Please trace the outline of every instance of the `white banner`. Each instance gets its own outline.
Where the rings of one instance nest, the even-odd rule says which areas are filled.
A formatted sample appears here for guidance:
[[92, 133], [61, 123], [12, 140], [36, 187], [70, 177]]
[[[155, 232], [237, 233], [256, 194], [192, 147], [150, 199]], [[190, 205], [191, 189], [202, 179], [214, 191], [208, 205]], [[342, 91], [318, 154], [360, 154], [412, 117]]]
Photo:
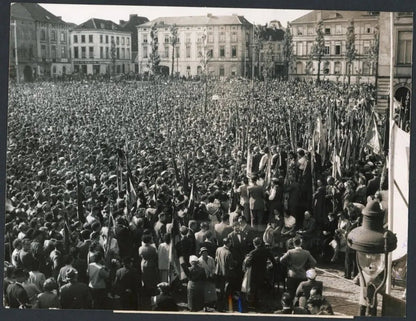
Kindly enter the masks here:
[[409, 183], [410, 155], [409, 151], [410, 143], [410, 134], [403, 131], [398, 126], [394, 125], [393, 128], [394, 149], [393, 150], [394, 163], [393, 173], [394, 177], [393, 202], [393, 231], [397, 236], [398, 241], [396, 250], [392, 254], [392, 259], [395, 260], [400, 258], [407, 253], [408, 225], [408, 217], [409, 213], [408, 209], [409, 189]]

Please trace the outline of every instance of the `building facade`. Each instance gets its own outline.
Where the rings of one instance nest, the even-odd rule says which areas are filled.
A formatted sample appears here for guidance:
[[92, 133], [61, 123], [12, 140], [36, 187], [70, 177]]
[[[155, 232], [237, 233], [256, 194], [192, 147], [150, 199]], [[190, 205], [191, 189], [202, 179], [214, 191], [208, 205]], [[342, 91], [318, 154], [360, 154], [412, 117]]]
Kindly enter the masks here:
[[259, 63], [255, 65], [255, 72], [258, 65], [260, 66], [259, 74], [260, 78], [264, 78], [265, 75], [270, 78], [278, 78], [284, 76], [283, 47], [284, 31], [279, 21], [272, 21], [269, 25], [265, 26], [260, 26], [259, 34], [260, 46], [258, 54], [259, 54], [258, 59]]
[[131, 59], [132, 55], [131, 48], [131, 33], [122, 29], [119, 25], [109, 20], [105, 20], [92, 18], [77, 26], [71, 30], [71, 48], [73, 65], [75, 73], [88, 74], [117, 74], [128, 73], [132, 70], [131, 65]]
[[149, 21], [149, 19], [145, 17], [139, 16], [136, 14], [131, 14], [129, 15], [129, 19], [128, 21], [120, 20], [119, 23], [123, 30], [127, 31], [131, 33], [131, 49], [132, 55], [133, 71], [136, 73], [140, 72], [139, 71], [139, 66], [137, 57], [138, 51], [138, 33], [137, 26], [141, 24], [145, 23]]
[[[407, 112], [407, 117], [410, 117], [411, 96], [412, 86], [412, 65], [413, 31], [413, 12], [395, 12], [393, 15], [393, 46], [394, 50], [393, 59], [393, 92], [396, 99]], [[390, 76], [391, 38], [390, 34], [391, 26], [391, 14], [387, 12], [380, 12], [380, 44], [377, 74], [377, 105], [379, 110], [387, 110], [389, 105], [389, 94]]]
[[[150, 72], [151, 68], [149, 59], [152, 49], [150, 32], [153, 25], [157, 27], [158, 49], [162, 71], [166, 74], [174, 74], [188, 77], [202, 74], [205, 65], [202, 61], [204, 53], [208, 53], [209, 57], [206, 67], [207, 72], [210, 76], [223, 77], [243, 76], [251, 74], [248, 69], [247, 63], [251, 57], [250, 42], [252, 37], [253, 27], [244, 17], [236, 15], [226, 16], [214, 16], [210, 14], [206, 16], [168, 17], [162, 17], [138, 26], [138, 57], [139, 73]], [[171, 43], [171, 28], [174, 24], [177, 28], [178, 40], [174, 49]], [[172, 54], [174, 58], [172, 65]]]
[[10, 71], [11, 78], [15, 78], [17, 73], [19, 76], [19, 81], [30, 81], [39, 77], [55, 77], [72, 73], [70, 52], [69, 33], [69, 25], [60, 18], [54, 15], [39, 5], [34, 3], [14, 3], [11, 7], [11, 18], [9, 55]]
[[377, 28], [379, 21], [379, 12], [355, 11], [333, 11], [315, 10], [291, 22], [291, 30], [293, 37], [293, 44], [295, 61], [289, 74], [291, 78], [308, 79], [306, 80], [316, 79], [318, 71], [318, 62], [311, 58], [311, 52], [317, 35], [316, 30], [318, 22], [322, 20], [325, 46], [320, 68], [320, 79], [326, 79], [334, 81], [346, 81], [348, 64], [346, 55], [347, 47], [347, 31], [352, 21], [354, 28], [356, 54], [350, 70], [350, 80], [352, 83], [359, 82], [369, 82], [374, 83], [376, 78], [376, 61], [370, 53], [375, 43]]

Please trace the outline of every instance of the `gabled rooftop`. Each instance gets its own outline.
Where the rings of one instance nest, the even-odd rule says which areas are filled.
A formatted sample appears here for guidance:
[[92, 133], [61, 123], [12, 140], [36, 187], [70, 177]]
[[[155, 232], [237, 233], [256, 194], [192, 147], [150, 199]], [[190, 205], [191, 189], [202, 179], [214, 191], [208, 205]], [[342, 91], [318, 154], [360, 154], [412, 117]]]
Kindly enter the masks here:
[[36, 3], [13, 3], [11, 6], [11, 19], [15, 18], [32, 19], [38, 22], [44, 22], [58, 24], [67, 24], [60, 17], [56, 16], [38, 4]]

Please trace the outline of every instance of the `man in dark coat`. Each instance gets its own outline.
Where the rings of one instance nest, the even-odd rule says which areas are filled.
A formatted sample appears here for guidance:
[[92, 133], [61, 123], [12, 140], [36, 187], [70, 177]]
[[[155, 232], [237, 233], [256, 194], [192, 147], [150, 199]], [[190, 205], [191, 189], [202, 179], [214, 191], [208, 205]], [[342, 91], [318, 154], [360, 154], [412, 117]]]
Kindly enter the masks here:
[[251, 226], [258, 229], [264, 223], [263, 220], [265, 208], [265, 192], [262, 185], [258, 185], [258, 177], [253, 175], [252, 179], [253, 185], [248, 187], [248, 192], [250, 209], [251, 213]]
[[21, 268], [17, 268], [13, 274], [13, 278], [17, 281], [7, 286], [6, 292], [5, 303], [11, 308], [29, 308], [29, 298], [27, 293], [22, 284], [24, 282], [27, 280], [27, 275]]
[[229, 293], [230, 285], [235, 278], [235, 271], [236, 263], [230, 250], [232, 244], [230, 238], [223, 239], [224, 246], [217, 248], [215, 258], [215, 274], [217, 277], [217, 288], [219, 288], [220, 292], [218, 299], [220, 304], [219, 309], [223, 310], [225, 306], [225, 300]]
[[368, 181], [367, 186], [367, 197], [373, 195], [379, 190], [380, 190], [380, 177], [379, 173], [377, 169], [376, 169], [372, 171], [373, 177], [373, 178]]
[[84, 283], [78, 282], [78, 272], [72, 268], [66, 271], [66, 281], [69, 282], [60, 288], [60, 298], [62, 309], [92, 309], [92, 297], [88, 286]]
[[286, 265], [288, 269], [287, 286], [288, 291], [292, 298], [294, 298], [296, 290], [299, 285], [302, 281], [306, 281], [306, 270], [310, 268], [314, 268], [316, 264], [316, 260], [312, 256], [309, 251], [305, 250], [301, 247], [303, 241], [299, 238], [297, 236], [294, 240], [294, 244], [295, 248], [289, 250], [280, 258], [280, 262]]
[[122, 309], [131, 310], [136, 310], [138, 301], [138, 291], [140, 284], [140, 279], [138, 271], [133, 267], [133, 258], [123, 258], [123, 267], [117, 270], [114, 282], [114, 287], [120, 297], [121, 305]]
[[267, 260], [270, 260], [274, 267], [276, 266], [276, 262], [272, 254], [263, 244], [261, 238], [257, 237], [252, 241], [255, 249], [250, 252], [245, 260], [245, 267], [251, 267], [251, 279], [250, 286], [249, 301], [253, 307], [258, 308], [259, 300], [259, 293], [264, 287], [266, 272], [267, 264]]
[[310, 269], [306, 271], [306, 275], [308, 280], [300, 283], [296, 291], [296, 297], [299, 301], [299, 306], [303, 307], [301, 308], [306, 308], [306, 303], [309, 298], [310, 294], [312, 288], [317, 288], [321, 290], [322, 292], [323, 286], [323, 282], [321, 281], [317, 281], [316, 278], [316, 270], [314, 269]]

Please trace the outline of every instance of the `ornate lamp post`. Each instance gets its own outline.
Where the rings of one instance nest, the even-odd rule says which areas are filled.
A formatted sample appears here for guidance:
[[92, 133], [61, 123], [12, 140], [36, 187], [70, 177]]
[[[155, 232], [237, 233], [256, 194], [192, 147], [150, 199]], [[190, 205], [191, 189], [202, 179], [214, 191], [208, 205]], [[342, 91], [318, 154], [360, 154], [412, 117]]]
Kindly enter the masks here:
[[376, 316], [377, 312], [377, 295], [386, 283], [387, 277], [388, 254], [397, 248], [397, 239], [394, 233], [384, 228], [383, 223], [385, 210], [381, 208], [381, 204], [377, 201], [370, 201], [362, 211], [363, 217], [362, 226], [353, 229], [347, 236], [347, 243], [350, 248], [356, 251], [357, 262], [360, 278], [361, 293], [363, 294], [367, 307], [365, 315]]

